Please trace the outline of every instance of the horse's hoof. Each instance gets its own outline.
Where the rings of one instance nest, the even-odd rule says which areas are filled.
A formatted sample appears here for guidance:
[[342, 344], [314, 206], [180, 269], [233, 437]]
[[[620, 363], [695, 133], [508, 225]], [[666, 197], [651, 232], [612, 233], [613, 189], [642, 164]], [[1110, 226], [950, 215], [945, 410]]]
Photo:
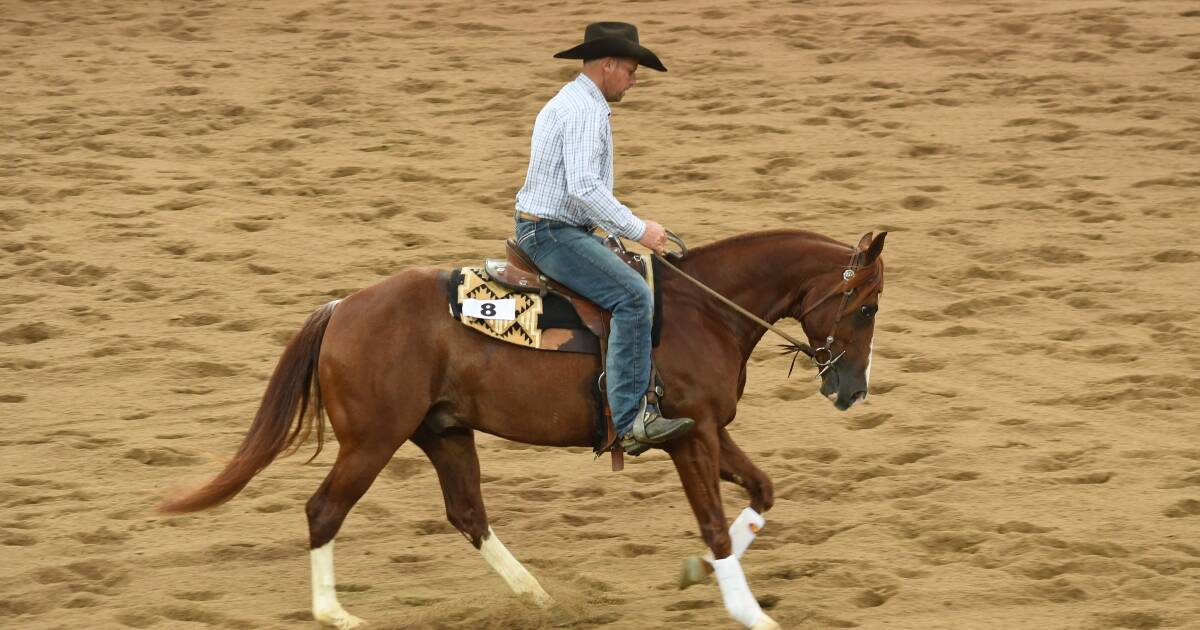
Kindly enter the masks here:
[[699, 584], [707, 581], [709, 574], [705, 569], [703, 560], [698, 556], [690, 556], [683, 561], [681, 572], [679, 577], [678, 586], [679, 590], [683, 590], [693, 585]]
[[764, 613], [762, 613], [759, 618], [750, 630], [780, 630], [780, 625]]
[[368, 623], [362, 619], [350, 614], [343, 609], [314, 614], [314, 619], [324, 625], [343, 630], [348, 630], [360, 627]]
[[549, 608], [554, 602], [553, 598], [548, 595], [545, 591], [539, 589], [539, 592], [531, 593], [532, 600], [535, 605], [540, 608]]

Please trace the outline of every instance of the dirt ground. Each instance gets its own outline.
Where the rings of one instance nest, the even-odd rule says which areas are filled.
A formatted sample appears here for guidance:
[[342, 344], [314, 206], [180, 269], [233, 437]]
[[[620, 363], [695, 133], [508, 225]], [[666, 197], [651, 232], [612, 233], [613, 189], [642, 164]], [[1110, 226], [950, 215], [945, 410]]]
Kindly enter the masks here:
[[[537, 110], [579, 67], [550, 56], [579, 42], [585, 23], [603, 18], [633, 21], [670, 72], [639, 71], [639, 83], [613, 111], [618, 198], [698, 245], [750, 230], [801, 226], [850, 242], [868, 230], [887, 230], [887, 288], [878, 318], [871, 398], [848, 412], [835, 411], [806, 374], [790, 378], [767, 338], [755, 353], [733, 436], [774, 480], [779, 501], [743, 562], [754, 592], [784, 628], [1044, 630], [1200, 628], [1200, 353], [1200, 246], [1200, 6], [1191, 1], [622, 1], [597, 9], [569, 2], [160, 2], [0, 0], [0, 614], [9, 628], [311, 628], [304, 506], [337, 451], [277, 461], [232, 502], [208, 513], [166, 518], [152, 510], [165, 491], [211, 477], [243, 437], [282, 346], [314, 307], [414, 265], [459, 266], [502, 252]], [[581, 449], [538, 448], [481, 437], [486, 504], [497, 532], [560, 604], [541, 612], [518, 600], [444, 518], [436, 477], [417, 448], [406, 444], [342, 528], [337, 558], [341, 602], [376, 628], [733, 628], [713, 582], [677, 591], [679, 560], [704, 548], [669, 459], [655, 451], [616, 475]], [[747, 505], [742, 491], [723, 486], [730, 515]]]

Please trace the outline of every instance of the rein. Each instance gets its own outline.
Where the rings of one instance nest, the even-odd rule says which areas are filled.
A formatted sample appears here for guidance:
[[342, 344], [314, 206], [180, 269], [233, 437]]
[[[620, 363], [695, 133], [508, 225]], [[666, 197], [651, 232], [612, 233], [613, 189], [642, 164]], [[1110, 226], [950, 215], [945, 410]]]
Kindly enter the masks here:
[[[841, 318], [845, 314], [847, 302], [856, 289], [865, 282], [866, 275], [856, 273], [862, 269], [861, 262], [864, 252], [855, 247], [852, 252], [850, 260], [842, 275], [842, 282], [803, 311], [796, 319], [800, 320], [840, 292], [842, 299], [824, 346], [815, 349], [774, 325], [750, 312], [675, 266], [662, 255], [655, 253], [655, 258], [707, 294], [715, 298], [744, 317], [785, 339], [789, 344], [780, 344], [781, 354], [793, 356], [788, 375], [792, 374], [796, 360], [801, 353], [809, 357], [815, 367], [819, 368], [818, 377], [829, 369], [845, 354], [844, 350], [835, 357], [831, 346], [835, 340], [834, 335]], [[671, 254], [681, 259], [688, 251], [680, 239], [668, 231], [669, 238], [681, 246], [682, 254]], [[868, 289], [878, 286], [877, 275]]]
[[717, 299], [748, 319], [779, 335], [792, 344], [789, 348], [793, 348], [796, 353], [802, 352], [812, 359], [817, 351], [807, 344], [798, 340], [793, 336], [774, 325], [760, 318], [673, 265], [662, 256], [655, 253], [657, 259], [709, 295]]

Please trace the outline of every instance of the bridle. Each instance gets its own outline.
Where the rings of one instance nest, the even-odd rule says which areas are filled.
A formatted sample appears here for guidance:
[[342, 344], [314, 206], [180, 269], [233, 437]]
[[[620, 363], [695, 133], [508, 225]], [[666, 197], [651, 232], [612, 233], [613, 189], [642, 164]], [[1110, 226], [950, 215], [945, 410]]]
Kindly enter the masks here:
[[[819, 299], [807, 307], [796, 317], [798, 321], [835, 296], [841, 294], [841, 302], [824, 345], [815, 349], [774, 325], [751, 313], [676, 267], [661, 254], [654, 254], [659, 261], [692, 283], [748, 319], [783, 337], [789, 343], [780, 345], [783, 355], [793, 355], [788, 375], [792, 373], [796, 360], [801, 353], [807, 355], [818, 370], [818, 376], [823, 375], [844, 356], [845, 350], [835, 355], [833, 348], [835, 333], [842, 317], [860, 306], [880, 284], [882, 275], [882, 264], [878, 259], [868, 268], [861, 265], [866, 252], [855, 246], [851, 253], [850, 261], [842, 273], [842, 281]], [[682, 259], [688, 250], [679, 237], [668, 231], [668, 238], [681, 247], [681, 253], [672, 253], [667, 255], [677, 260]], [[850, 304], [850, 299], [857, 292], [859, 297]], [[863, 273], [865, 269], [873, 269], [874, 273]]]
[[[832, 348], [835, 341], [834, 334], [843, 316], [860, 307], [866, 299], [880, 284], [879, 261], [872, 264], [875, 274], [859, 273], [865, 269], [861, 262], [866, 253], [855, 247], [848, 264], [842, 273], [842, 282], [800, 313], [795, 319], [800, 320], [821, 305], [836, 295], [841, 293], [841, 301], [828, 334], [822, 347], [807, 352], [803, 349], [783, 346], [785, 354], [795, 354], [789, 373], [789, 377], [799, 352], [805, 352], [818, 370], [818, 376], [822, 376], [845, 355], [845, 348], [835, 356]], [[847, 308], [850, 299], [860, 288], [859, 298]]]

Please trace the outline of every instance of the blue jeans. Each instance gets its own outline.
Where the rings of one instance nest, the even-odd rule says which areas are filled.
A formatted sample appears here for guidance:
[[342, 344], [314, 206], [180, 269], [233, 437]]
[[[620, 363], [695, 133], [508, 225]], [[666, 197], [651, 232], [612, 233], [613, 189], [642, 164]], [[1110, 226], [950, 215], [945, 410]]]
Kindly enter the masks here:
[[570, 224], [545, 219], [535, 222], [517, 219], [516, 235], [519, 246], [528, 254], [545, 274], [612, 313], [605, 368], [608, 399], [617, 436], [622, 438], [632, 427], [649, 383], [651, 362], [651, 331], [653, 319], [653, 296], [647, 282], [603, 245], [601, 238]]

